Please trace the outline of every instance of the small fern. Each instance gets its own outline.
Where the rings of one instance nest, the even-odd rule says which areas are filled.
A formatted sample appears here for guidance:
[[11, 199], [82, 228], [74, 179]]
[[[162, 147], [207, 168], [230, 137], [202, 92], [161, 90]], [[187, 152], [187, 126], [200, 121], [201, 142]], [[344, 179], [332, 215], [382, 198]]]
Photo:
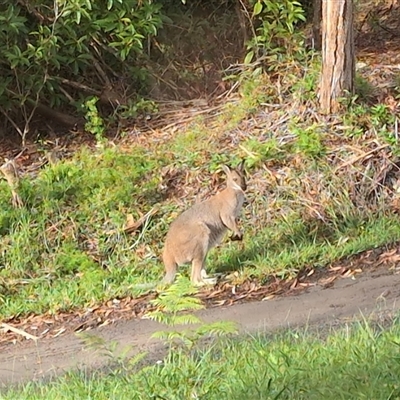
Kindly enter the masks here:
[[119, 342], [114, 340], [109, 342], [99, 336], [85, 332], [79, 332], [75, 335], [79, 337], [87, 348], [97, 352], [111, 361], [113, 373], [116, 373], [131, 370], [140, 362], [144, 359], [148, 352], [141, 352], [133, 356], [129, 356], [132, 350], [132, 346], [129, 345], [119, 348]]
[[238, 330], [237, 326], [234, 322], [228, 321], [220, 321], [212, 323], [203, 325], [199, 327], [196, 331], [199, 336], [209, 335], [210, 336], [223, 336], [232, 334], [236, 334]]
[[182, 314], [183, 311], [195, 311], [205, 308], [198, 298], [193, 297], [199, 290], [194, 288], [188, 279], [182, 276], [178, 275], [176, 282], [159, 295], [157, 299], [152, 300], [152, 304], [157, 308], [146, 316], [151, 319], [169, 326], [178, 326], [199, 324], [199, 328], [188, 330], [162, 331], [154, 333], [151, 337], [160, 339], [172, 346], [180, 345], [189, 350], [193, 348], [202, 338], [212, 336], [221, 336], [236, 333], [238, 329], [234, 323], [221, 321], [215, 323], [205, 324], [196, 316], [186, 313]]
[[156, 310], [148, 314], [149, 318], [160, 323], [170, 326], [183, 325], [196, 324], [202, 322], [198, 318], [190, 314], [179, 315], [166, 313], [165, 311], [160, 310]]

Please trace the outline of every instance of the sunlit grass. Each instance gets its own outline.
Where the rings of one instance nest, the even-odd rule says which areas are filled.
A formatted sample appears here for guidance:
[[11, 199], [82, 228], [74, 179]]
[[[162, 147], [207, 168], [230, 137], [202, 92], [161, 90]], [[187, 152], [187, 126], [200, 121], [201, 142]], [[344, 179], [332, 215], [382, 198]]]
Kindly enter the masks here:
[[[136, 285], [147, 282], [158, 282], [164, 274], [160, 256], [166, 231], [174, 218], [189, 205], [208, 197], [223, 183], [221, 164], [237, 165], [244, 157], [248, 176], [247, 199], [240, 222], [244, 231], [244, 241], [239, 243], [226, 240], [209, 254], [207, 267], [210, 272], [239, 271], [242, 277], [257, 276], [262, 282], [270, 273], [290, 277], [306, 266], [322, 266], [339, 258], [400, 240], [400, 219], [391, 211], [390, 202], [394, 199], [393, 188], [374, 184], [373, 169], [366, 173], [355, 168], [337, 170], [338, 164], [331, 161], [352, 157], [352, 152], [336, 143], [353, 139], [343, 135], [330, 136], [323, 124], [286, 116], [283, 109], [276, 112], [275, 118], [284, 122], [273, 129], [262, 129], [265, 120], [264, 101], [281, 95], [267, 78], [244, 80], [241, 89], [241, 101], [228, 103], [211, 125], [205, 117], [199, 117], [184, 129], [138, 144], [121, 147], [105, 142], [95, 150], [81, 148], [71, 158], [44, 167], [35, 178], [23, 177], [19, 191], [25, 205], [22, 209], [13, 209], [10, 204], [10, 191], [5, 181], [0, 181], [0, 319], [31, 313], [43, 313], [92, 306], [97, 303], [134, 294]], [[125, 234], [123, 228], [128, 214], [135, 220], [155, 207], [158, 211], [137, 233]], [[387, 124], [385, 109], [376, 109], [372, 115], [374, 126]], [[297, 78], [293, 75], [288, 78], [298, 89], [310, 85], [310, 77]], [[250, 123], [260, 117], [261, 128], [240, 131], [240, 122]], [[364, 124], [369, 113], [356, 114], [351, 109], [347, 118], [355, 126], [361, 116]], [[360, 146], [357, 138], [353, 146]]]
[[109, 372], [86, 373], [85, 371], [69, 373], [53, 382], [44, 385], [30, 383], [19, 389], [13, 389], [3, 393], [1, 399], [40, 400], [89, 398], [94, 399], [152, 399], [156, 398], [176, 400], [195, 398], [202, 398], [211, 400], [278, 399], [298, 400], [303, 399], [397, 399], [400, 395], [399, 377], [400, 373], [400, 326], [397, 320], [384, 329], [366, 321], [352, 324], [330, 331], [326, 327], [320, 332], [312, 331], [308, 332], [306, 328], [266, 337], [260, 336], [236, 339], [225, 339], [205, 348], [191, 352], [184, 350], [174, 350], [159, 364], [140, 369], [130, 366], [129, 359], [110, 368]]

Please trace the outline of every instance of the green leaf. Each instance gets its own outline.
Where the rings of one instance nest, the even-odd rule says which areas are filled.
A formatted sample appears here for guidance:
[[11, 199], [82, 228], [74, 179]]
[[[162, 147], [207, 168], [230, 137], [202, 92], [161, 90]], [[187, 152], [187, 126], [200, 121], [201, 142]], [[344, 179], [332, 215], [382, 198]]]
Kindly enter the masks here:
[[254, 51], [252, 50], [248, 52], [244, 60], [244, 64], [250, 64], [253, 59], [254, 55]]
[[253, 12], [253, 16], [259, 15], [261, 12], [263, 7], [261, 3], [262, 2], [257, 2], [254, 6]]

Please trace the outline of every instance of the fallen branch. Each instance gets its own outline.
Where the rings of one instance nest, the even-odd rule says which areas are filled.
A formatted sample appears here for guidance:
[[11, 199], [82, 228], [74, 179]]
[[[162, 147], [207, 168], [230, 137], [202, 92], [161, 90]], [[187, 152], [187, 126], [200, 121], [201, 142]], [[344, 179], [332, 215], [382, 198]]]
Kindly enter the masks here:
[[92, 88], [84, 84], [77, 82], [64, 78], [55, 78], [60, 82], [78, 90], [98, 97], [100, 102], [104, 104], [108, 104], [117, 105], [123, 104], [123, 101], [121, 97], [118, 93], [114, 91], [110, 88], [105, 88], [101, 91]]
[[79, 90], [96, 96], [99, 97], [101, 96], [101, 91], [92, 88], [84, 84], [64, 78], [53, 78], [56, 80], [71, 87]]
[[6, 332], [11, 331], [19, 335], [23, 336], [27, 339], [30, 339], [36, 341], [40, 338], [20, 329], [14, 327], [8, 324], [4, 323], [2, 323], [1, 326], [5, 331]]
[[47, 117], [62, 124], [63, 125], [72, 128], [76, 128], [74, 127], [81, 125], [79, 124], [83, 124], [83, 120], [53, 109], [43, 104], [37, 103], [37, 106], [36, 111], [42, 115], [42, 116]]

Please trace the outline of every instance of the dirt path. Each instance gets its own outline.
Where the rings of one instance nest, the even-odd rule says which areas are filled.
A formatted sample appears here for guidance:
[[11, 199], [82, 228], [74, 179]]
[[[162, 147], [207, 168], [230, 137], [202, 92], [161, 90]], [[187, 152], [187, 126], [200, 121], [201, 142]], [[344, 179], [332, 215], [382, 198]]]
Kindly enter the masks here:
[[[238, 322], [240, 332], [272, 331], [282, 327], [294, 327], [299, 325], [343, 321], [355, 316], [366, 315], [373, 313], [392, 313], [400, 309], [400, 274], [396, 267], [385, 264], [352, 277], [337, 279], [334, 284], [328, 287], [317, 284], [298, 295], [276, 298], [272, 300], [239, 304], [232, 306], [204, 310], [198, 314], [206, 322], [228, 320]], [[74, 333], [56, 338], [43, 339], [35, 343], [26, 341], [3, 347], [0, 356], [0, 387], [15, 383], [51, 377], [70, 369], [78, 367], [88, 369], [100, 367], [108, 361], [107, 357], [85, 347], [81, 340]], [[150, 339], [151, 333], [165, 328], [149, 320], [132, 319], [125, 321], [119, 321], [115, 325], [93, 329], [90, 333], [104, 339], [108, 342], [114, 340], [119, 342], [121, 346], [132, 345], [134, 352], [149, 350], [155, 358], [162, 349], [160, 343]]]

